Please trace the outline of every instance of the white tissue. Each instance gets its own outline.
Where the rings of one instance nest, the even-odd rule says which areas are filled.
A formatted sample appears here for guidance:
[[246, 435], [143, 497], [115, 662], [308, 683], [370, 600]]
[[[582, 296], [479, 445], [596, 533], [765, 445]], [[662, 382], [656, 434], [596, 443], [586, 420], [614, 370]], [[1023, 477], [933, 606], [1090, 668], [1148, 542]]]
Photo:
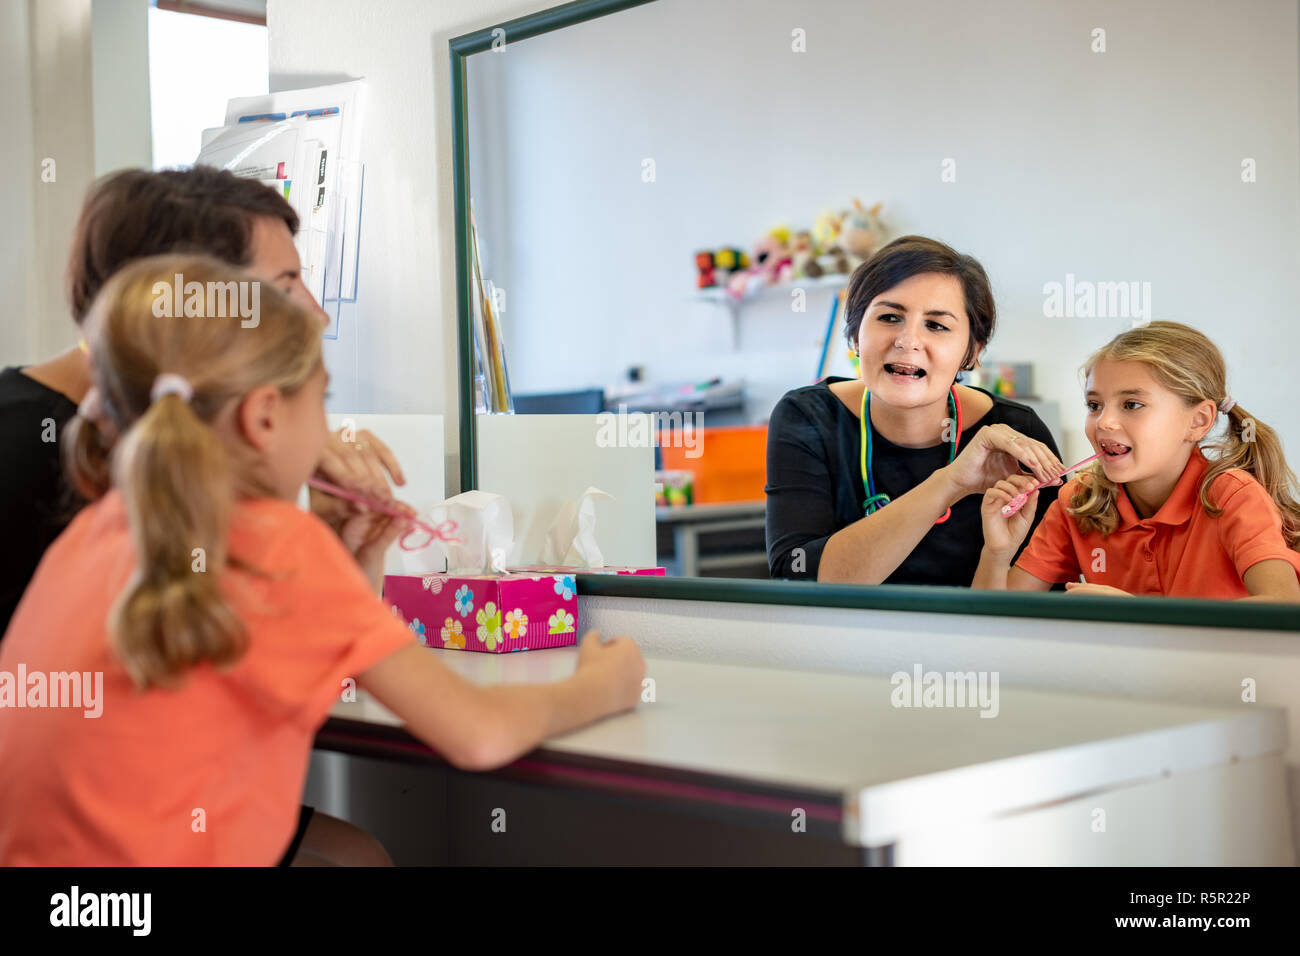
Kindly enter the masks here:
[[449, 498], [420, 517], [435, 528], [447, 519], [457, 523], [454, 535], [460, 541], [453, 543], [435, 539], [426, 547], [416, 551], [402, 551], [402, 560], [407, 574], [442, 573], [463, 574], [503, 573], [514, 544], [514, 521], [509, 501], [503, 496], [475, 490]]
[[612, 496], [594, 487], [589, 487], [577, 500], [566, 502], [547, 531], [540, 560], [543, 565], [570, 567], [604, 568], [603, 556], [595, 538], [595, 501], [599, 499], [612, 499]]

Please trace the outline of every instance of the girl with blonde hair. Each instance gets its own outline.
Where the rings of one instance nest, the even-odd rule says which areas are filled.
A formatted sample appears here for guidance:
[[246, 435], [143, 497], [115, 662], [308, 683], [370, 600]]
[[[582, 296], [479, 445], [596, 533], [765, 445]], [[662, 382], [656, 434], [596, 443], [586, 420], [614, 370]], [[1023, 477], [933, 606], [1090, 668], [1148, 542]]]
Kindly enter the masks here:
[[[1002, 507], [1036, 482], [1017, 475], [998, 482], [987, 491], [981, 508], [985, 542], [973, 587], [1041, 591], [1060, 581], [1074, 593], [1157, 594], [1191, 597], [1280, 601], [1300, 601], [1300, 512], [1295, 474], [1286, 463], [1278, 434], [1247, 411], [1227, 392], [1225, 363], [1217, 347], [1203, 333], [1179, 323], [1159, 321], [1121, 333], [1086, 361], [1086, 436], [1101, 457], [1064, 486], [1013, 567], [1009, 558], [1027, 533], [1037, 493], [1012, 517], [1002, 516]], [[1221, 414], [1227, 426], [1222, 438], [1201, 446]]]
[[86, 328], [94, 384], [64, 439], [73, 482], [92, 500], [46, 552], [0, 646], [0, 672], [74, 673], [103, 680], [96, 709], [30, 706], [0, 708], [0, 865], [273, 864], [293, 837], [312, 741], [350, 676], [406, 722], [411, 731], [461, 769], [487, 769], [507, 763], [548, 737], [636, 704], [645, 666], [632, 640], [585, 635], [573, 677], [547, 686], [480, 687], [461, 679], [418, 643], [376, 595], [384, 552], [406, 522], [373, 511], [357, 515], [337, 534], [294, 502], [327, 441], [319, 323], [311, 313], [263, 282], [255, 324], [236, 314], [180, 315], [158, 307], [160, 286], [260, 281], [208, 257], [169, 255], [140, 260], [119, 270], [96, 298]]

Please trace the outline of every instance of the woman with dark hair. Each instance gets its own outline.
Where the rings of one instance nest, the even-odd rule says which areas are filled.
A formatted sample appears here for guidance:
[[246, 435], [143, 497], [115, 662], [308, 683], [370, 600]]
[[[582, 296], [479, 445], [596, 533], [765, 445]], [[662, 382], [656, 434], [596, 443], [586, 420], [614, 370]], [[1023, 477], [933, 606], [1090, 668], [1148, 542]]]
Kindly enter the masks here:
[[766, 524], [769, 567], [773, 577], [843, 583], [971, 585], [983, 544], [979, 495], [1005, 477], [1025, 471], [1053, 483], [1039, 494], [1035, 524], [1055, 498], [1064, 468], [1050, 430], [1029, 407], [957, 382], [958, 372], [973, 369], [994, 331], [997, 312], [987, 276], [978, 261], [928, 237], [906, 236], [889, 243], [855, 271], [848, 284], [845, 337], [860, 359], [860, 379], [833, 378], [788, 392], [771, 412], [767, 449]]
[[[66, 283], [73, 320], [80, 326], [99, 290], [120, 267], [145, 256], [168, 252], [199, 251], [244, 268], [326, 322], [327, 317], [302, 280], [294, 236], [299, 226], [297, 215], [282, 195], [258, 182], [209, 167], [155, 171], [129, 169], [111, 174], [93, 185], [80, 214], [71, 245]], [[0, 494], [8, 536], [7, 548], [0, 550], [0, 638], [44, 551], [84, 503], [64, 482], [57, 438], [91, 388], [90, 365], [83, 348], [75, 346], [42, 363], [0, 370], [0, 446], [5, 448], [5, 467], [0, 474]], [[351, 444], [333, 434], [317, 471], [323, 478], [372, 498], [392, 501], [389, 474], [399, 486], [406, 481], [391, 451], [369, 431], [359, 431]], [[339, 532], [352, 513], [351, 506], [313, 492], [312, 509]]]
[[[324, 323], [327, 317], [302, 280], [294, 236], [299, 226], [297, 215], [280, 193], [261, 184], [208, 166], [181, 170], [123, 170], [94, 183], [80, 214], [70, 250], [67, 284], [72, 316], [80, 326], [98, 292], [119, 269], [143, 257], [170, 252], [203, 252], [240, 267], [277, 288]], [[0, 500], [8, 539], [0, 554], [0, 638], [46, 550], [85, 502], [66, 482], [60, 454], [62, 431], [91, 391], [91, 365], [83, 343], [39, 364], [0, 370], [0, 447], [5, 448], [0, 476]], [[391, 862], [378, 842], [356, 826], [303, 807], [297, 831], [281, 865], [379, 865]], [[389, 475], [399, 486], [406, 482], [388, 447], [364, 429], [349, 443], [332, 433], [316, 470], [323, 478], [376, 500], [392, 501]], [[353, 553], [365, 547], [375, 517], [333, 498], [312, 494], [312, 510], [333, 528]]]

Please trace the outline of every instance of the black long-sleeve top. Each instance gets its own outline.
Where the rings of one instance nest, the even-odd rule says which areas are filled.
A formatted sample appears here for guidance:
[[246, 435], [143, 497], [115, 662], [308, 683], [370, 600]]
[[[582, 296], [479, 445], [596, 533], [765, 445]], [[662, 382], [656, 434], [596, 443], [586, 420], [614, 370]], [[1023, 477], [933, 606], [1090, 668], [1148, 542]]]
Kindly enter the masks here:
[[[833, 534], [864, 517], [860, 453], [860, 420], [830, 389], [829, 384], [847, 379], [832, 377], [816, 384], [791, 390], [776, 405], [770, 417], [767, 443], [766, 538], [771, 577], [816, 581], [823, 548]], [[950, 519], [931, 528], [885, 583], [970, 586], [983, 544], [980, 494], [970, 494], [953, 505]], [[925, 448], [908, 448], [892, 443], [872, 427], [873, 475], [876, 490], [896, 499], [948, 464], [948, 443]], [[1002, 423], [1047, 445], [1059, 457], [1059, 450], [1048, 428], [1031, 408], [985, 391], [995, 404], [980, 420], [963, 424], [958, 454], [984, 425]], [[1054, 486], [1041, 489], [1030, 537], [1060, 489]]]

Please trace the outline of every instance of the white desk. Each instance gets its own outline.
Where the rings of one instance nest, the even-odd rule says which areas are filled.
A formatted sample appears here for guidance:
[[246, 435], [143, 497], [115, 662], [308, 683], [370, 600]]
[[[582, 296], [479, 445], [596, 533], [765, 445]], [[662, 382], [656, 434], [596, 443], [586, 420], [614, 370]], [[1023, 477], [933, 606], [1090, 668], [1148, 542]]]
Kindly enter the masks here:
[[765, 500], [760, 501], [672, 506], [656, 506], [656, 524], [671, 527], [673, 535], [673, 573], [681, 577], [697, 577], [702, 570], [723, 571], [734, 568], [766, 567], [767, 557], [762, 547], [748, 552], [700, 555], [700, 536], [712, 533], [742, 531], [762, 531], [765, 526]]
[[[515, 765], [549, 786], [638, 795], [685, 806], [763, 817], [767, 825], [789, 829], [795, 808], [848, 845], [864, 849], [867, 862], [930, 863], [1291, 864], [1292, 858], [1281, 755], [1288, 744], [1282, 711], [1260, 705], [1214, 708], [999, 687], [998, 716], [983, 719], [976, 708], [894, 708], [887, 677], [790, 671], [650, 658], [647, 675], [655, 680], [656, 702], [549, 741]], [[336, 704], [317, 747], [378, 755], [423, 749], [380, 704], [362, 694], [357, 702]], [[480, 684], [561, 680], [575, 667], [575, 648], [502, 655], [433, 650], [460, 674]], [[1097, 831], [1098, 810], [1105, 814], [1105, 831]]]

